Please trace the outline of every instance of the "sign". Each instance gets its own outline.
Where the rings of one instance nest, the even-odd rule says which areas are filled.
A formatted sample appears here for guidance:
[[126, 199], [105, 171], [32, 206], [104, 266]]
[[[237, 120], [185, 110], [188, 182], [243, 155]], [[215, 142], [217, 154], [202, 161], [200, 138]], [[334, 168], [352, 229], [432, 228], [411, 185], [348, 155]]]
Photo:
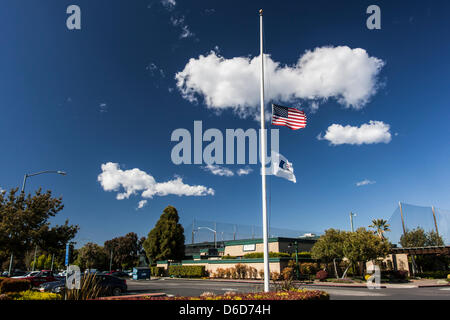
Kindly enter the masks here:
[[256, 249], [256, 244], [245, 244], [247, 245], [243, 245], [243, 251], [255, 251]]
[[68, 243], [66, 246], [65, 264], [65, 266], [68, 266], [69, 264], [69, 255], [70, 247]]

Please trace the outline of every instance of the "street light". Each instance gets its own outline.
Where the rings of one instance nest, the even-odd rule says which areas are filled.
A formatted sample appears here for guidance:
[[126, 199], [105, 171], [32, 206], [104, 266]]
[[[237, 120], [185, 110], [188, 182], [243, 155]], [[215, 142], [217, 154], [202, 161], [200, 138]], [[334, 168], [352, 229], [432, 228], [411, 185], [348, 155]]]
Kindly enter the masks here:
[[[25, 190], [26, 182], [27, 178], [38, 175], [43, 174], [49, 173], [53, 173], [65, 176], [67, 173], [63, 171], [57, 170], [45, 170], [47, 171], [42, 171], [30, 174], [25, 174], [24, 177], [21, 192], [21, 194], [23, 194]], [[13, 253], [11, 253], [9, 269], [8, 273], [10, 277], [11, 276], [11, 272], [13, 257]], [[35, 267], [36, 262], [37, 246], [37, 244], [36, 243], [35, 250], [33, 268], [33, 272]]]
[[208, 227], [199, 227], [196, 229], [200, 230], [198, 229], [206, 229], [212, 232], [214, 232], [214, 242], [215, 248], [217, 248], [216, 239], [216, 235], [217, 231]]
[[354, 232], [353, 217], [357, 216], [356, 215], [356, 213], [354, 213], [350, 212], [350, 219], [351, 227], [351, 231]]
[[67, 173], [63, 171], [57, 170], [46, 170], [48, 171], [43, 171], [31, 174], [26, 174], [25, 173], [24, 178], [21, 191], [22, 193], [24, 192], [27, 178], [30, 177], [42, 174], [51, 173], [53, 173], [65, 176], [67, 175]]
[[295, 245], [295, 250], [296, 266], [295, 270], [296, 272], [296, 278], [299, 279], [299, 273], [298, 256], [298, 241], [296, 240], [295, 239], [294, 243], [289, 243], [288, 248], [292, 247], [292, 245]]

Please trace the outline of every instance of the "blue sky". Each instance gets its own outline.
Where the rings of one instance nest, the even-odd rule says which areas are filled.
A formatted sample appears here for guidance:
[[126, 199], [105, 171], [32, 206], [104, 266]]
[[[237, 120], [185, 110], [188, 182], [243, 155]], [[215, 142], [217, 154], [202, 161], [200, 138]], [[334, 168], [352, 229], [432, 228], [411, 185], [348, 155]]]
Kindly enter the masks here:
[[[450, 8], [448, 1], [376, 1], [381, 9], [381, 30], [367, 30], [366, 25], [368, 1], [320, 1], [308, 2], [288, 1], [281, 3], [274, 1], [177, 1], [172, 3], [157, 1], [3, 1], [0, 16], [2, 47], [0, 51], [0, 133], [2, 140], [0, 187], [6, 189], [19, 186], [25, 173], [51, 169], [68, 171], [68, 176], [46, 175], [29, 178], [26, 191], [31, 192], [40, 186], [64, 197], [65, 209], [53, 222], [60, 223], [67, 219], [81, 227], [77, 240], [100, 242], [133, 231], [144, 237], [169, 203], [179, 210], [182, 222], [189, 224], [193, 218], [233, 223], [261, 225], [261, 191], [258, 165], [249, 175], [217, 176], [198, 165], [174, 165], [169, 155], [175, 143], [170, 141], [171, 132], [179, 127], [193, 130], [193, 120], [202, 120], [204, 128], [258, 128], [259, 124], [251, 115], [244, 118], [232, 109], [237, 106], [206, 105], [205, 95], [195, 93], [198, 103], [190, 102], [177, 85], [175, 75], [184, 70], [190, 60], [214, 54], [225, 59], [244, 57], [251, 59], [259, 54], [259, 7], [264, 8], [266, 50], [274, 61], [292, 69], [306, 51], [326, 47], [362, 48], [369, 57], [383, 62], [370, 86], [375, 89], [358, 108], [345, 105], [337, 96], [309, 98], [275, 102], [304, 109], [308, 116], [308, 128], [296, 131], [280, 127], [280, 152], [294, 164], [297, 184], [275, 177], [269, 177], [271, 205], [270, 223], [274, 227], [319, 231], [332, 227], [349, 229], [349, 211], [356, 212], [355, 226], [367, 226], [373, 218], [389, 218], [399, 202], [450, 208], [449, 132], [449, 65], [450, 44], [446, 39], [450, 29], [447, 13]], [[181, 178], [184, 184], [214, 189], [214, 195], [194, 196], [154, 195], [141, 210], [137, 208], [142, 195], [138, 192], [122, 200], [116, 200], [117, 191], [106, 191], [98, 180], [102, 164], [117, 163], [123, 171], [135, 168], [152, 176], [159, 183]], [[379, 121], [389, 126], [390, 138], [374, 143], [332, 145], [330, 141], [317, 139], [333, 124], [358, 128], [371, 121]], [[66, 25], [66, 7], [76, 3], [81, 9], [81, 30], [67, 30]], [[274, 94], [275, 80], [268, 76], [267, 90]], [[375, 182], [362, 186], [355, 185], [364, 180]], [[259, 83], [245, 83], [257, 90]], [[235, 171], [244, 166], [226, 166]]]

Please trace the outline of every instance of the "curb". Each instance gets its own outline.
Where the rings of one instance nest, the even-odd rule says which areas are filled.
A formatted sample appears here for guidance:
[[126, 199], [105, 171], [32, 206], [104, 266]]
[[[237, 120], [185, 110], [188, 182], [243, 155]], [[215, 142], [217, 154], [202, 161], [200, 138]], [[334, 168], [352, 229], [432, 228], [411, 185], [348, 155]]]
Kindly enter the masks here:
[[143, 294], [125, 295], [115, 296], [101, 297], [97, 299], [100, 300], [132, 300], [135, 298], [144, 297], [142, 296], [151, 297], [163, 297], [167, 295], [164, 293], [146, 293], [148, 294]]

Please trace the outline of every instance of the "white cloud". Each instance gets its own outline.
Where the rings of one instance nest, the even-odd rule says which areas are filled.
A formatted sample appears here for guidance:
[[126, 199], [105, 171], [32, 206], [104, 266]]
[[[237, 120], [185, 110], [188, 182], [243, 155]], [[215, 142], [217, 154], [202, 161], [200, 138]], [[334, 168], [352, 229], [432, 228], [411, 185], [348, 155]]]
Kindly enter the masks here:
[[189, 27], [185, 22], [185, 17], [183, 16], [179, 16], [181, 17], [171, 17], [170, 20], [173, 26], [182, 28], [181, 29], [181, 31], [180, 38], [182, 39], [195, 36], [195, 34], [194, 33], [190, 31]]
[[368, 185], [377, 183], [375, 182], [377, 181], [372, 181], [367, 179], [364, 180], [356, 183], [357, 188], [358, 187]]
[[[348, 108], [361, 109], [376, 92], [378, 87], [377, 77], [385, 62], [375, 57], [370, 57], [366, 51], [360, 48], [352, 49], [346, 46], [337, 47], [321, 47], [304, 53], [295, 65], [289, 66], [273, 61], [269, 55], [265, 55], [266, 99], [286, 103], [304, 99], [316, 102], [314, 106], [318, 108], [318, 103], [330, 98], [334, 98], [341, 104]], [[184, 98], [191, 102], [197, 102], [198, 97], [202, 97], [207, 107], [220, 110], [231, 108], [244, 116], [256, 114], [259, 103], [260, 63], [259, 57], [236, 57], [227, 59], [219, 55], [216, 50], [205, 56], [201, 55], [197, 58], [191, 58], [182, 71], [176, 73], [177, 86]]]
[[6, 191], [0, 187], [0, 193], [3, 193], [1, 192]]
[[210, 172], [214, 175], [224, 176], [231, 177], [229, 176], [234, 176], [234, 172], [231, 170], [227, 168], [216, 165], [208, 165], [203, 167], [201, 167], [205, 170]]
[[364, 124], [359, 127], [354, 127], [349, 125], [345, 126], [338, 124], [333, 124], [329, 126], [324, 136], [320, 134], [318, 137], [319, 140], [328, 140], [332, 145], [351, 144], [361, 145], [362, 144], [389, 143], [391, 140], [390, 126], [380, 121], [371, 121], [367, 124]]
[[239, 176], [246, 175], [250, 174], [253, 170], [250, 168], [240, 168], [237, 172], [237, 173]]
[[149, 201], [145, 200], [140, 200], [142, 201], [139, 201], [138, 205], [138, 209], [142, 209], [147, 203]]
[[176, 177], [175, 179], [160, 183], [156, 182], [153, 176], [137, 168], [126, 170], [121, 170], [118, 163], [109, 162], [101, 165], [102, 173], [98, 175], [98, 180], [105, 191], [116, 191], [123, 190], [123, 192], [118, 192], [116, 198], [119, 200], [126, 199], [140, 191], [143, 198], [151, 198], [154, 196], [176, 195], [181, 196], [199, 196], [214, 195], [214, 190], [201, 185], [195, 185], [193, 186], [185, 184], [180, 177]]
[[176, 6], [176, 1], [174, 0], [161, 0], [161, 3], [166, 9], [171, 10]]
[[100, 103], [99, 108], [99, 112], [102, 113], [106, 113], [108, 111], [108, 107], [106, 103]]

